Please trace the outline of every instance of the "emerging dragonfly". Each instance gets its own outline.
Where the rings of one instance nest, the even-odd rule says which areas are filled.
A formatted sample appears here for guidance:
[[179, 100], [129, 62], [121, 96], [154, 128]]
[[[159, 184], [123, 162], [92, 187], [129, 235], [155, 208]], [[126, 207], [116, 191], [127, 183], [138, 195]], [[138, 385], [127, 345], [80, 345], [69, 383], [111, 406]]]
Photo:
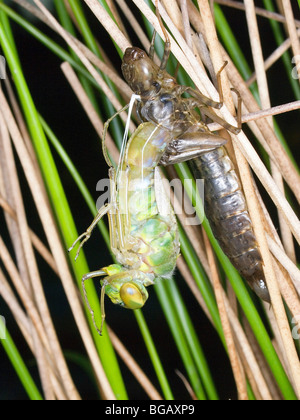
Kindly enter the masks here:
[[[109, 122], [105, 125], [105, 132], [103, 138], [103, 147], [104, 155], [110, 167], [109, 174], [111, 182], [111, 192], [110, 203], [102, 207], [91, 225], [74, 243], [69, 251], [73, 249], [77, 242], [82, 241], [77, 252], [76, 259], [85, 242], [89, 239], [93, 230], [103, 216], [108, 213], [110, 233], [111, 248], [118, 262], [102, 269], [86, 274], [82, 280], [84, 295], [97, 331], [101, 335], [105, 318], [104, 301], [105, 293], [109, 296], [112, 302], [132, 310], [142, 308], [148, 297], [147, 286], [154, 284], [157, 278], [170, 278], [173, 274], [180, 249], [177, 225], [175, 216], [167, 196], [162, 186], [162, 181], [157, 166], [166, 148], [172, 139], [172, 133], [163, 127], [149, 122], [140, 124], [121, 153], [119, 165], [116, 172], [112, 166], [105, 147], [105, 135]], [[85, 288], [85, 281], [97, 277], [105, 277], [101, 281], [101, 305], [102, 321], [100, 329], [96, 325], [94, 313], [89, 304]]]
[[[137, 47], [128, 48], [123, 56], [122, 69], [125, 80], [138, 98], [137, 113], [142, 122], [127, 143], [123, 142], [120, 161], [116, 172], [113, 168], [105, 148], [105, 136], [110, 120], [106, 123], [103, 138], [103, 153], [110, 168], [111, 192], [110, 203], [101, 208], [90, 227], [73, 244], [69, 251], [82, 239], [76, 258], [85, 242], [89, 239], [94, 228], [104, 215], [108, 215], [109, 220], [111, 247], [118, 263], [87, 274], [82, 279], [84, 294], [96, 328], [101, 336], [105, 318], [104, 303], [105, 293], [115, 303], [129, 309], [138, 309], [144, 305], [148, 297], [147, 286], [154, 284], [156, 278], [170, 278], [175, 268], [180, 249], [177, 224], [175, 217], [167, 196], [162, 188], [158, 165], [168, 165], [191, 160], [195, 176], [206, 180], [206, 194], [207, 216], [217, 239], [225, 252], [253, 289], [263, 299], [269, 302], [269, 295], [266, 287], [262, 266], [262, 260], [253, 231], [244, 196], [237, 175], [224, 147], [227, 140], [209, 131], [201, 116], [205, 116], [220, 124], [231, 133], [238, 134], [241, 129], [241, 101], [239, 95], [238, 118], [238, 127], [234, 127], [216, 115], [211, 108], [221, 109], [223, 102], [220, 74], [226, 63], [217, 75], [220, 102], [213, 101], [192, 88], [177, 84], [175, 78], [168, 74], [165, 69], [170, 55], [170, 42], [157, 8], [157, 15], [166, 39], [164, 53], [160, 66], [153, 62], [155, 33], [152, 40], [149, 55]], [[85, 281], [97, 277], [104, 277], [101, 281], [101, 305], [102, 321], [100, 330], [96, 324], [93, 311], [90, 307], [85, 290]], [[184, 93], [190, 94], [189, 98], [182, 98]], [[194, 109], [200, 109], [201, 117]]]
[[[158, 1], [156, 1], [156, 10], [158, 19], [166, 40], [163, 59], [159, 67], [153, 61], [155, 32], [151, 46], [149, 56], [141, 49], [134, 47], [126, 50], [123, 60], [122, 68], [124, 76], [134, 93], [140, 95], [141, 99], [138, 104], [138, 113], [142, 121], [148, 121], [171, 132], [172, 139], [159, 163], [161, 165], [167, 165], [189, 161], [195, 177], [205, 179], [205, 196], [206, 214], [215, 236], [218, 240], [222, 249], [259, 297], [270, 303], [270, 299], [264, 276], [262, 259], [247, 208], [246, 202], [238, 176], [224, 146], [227, 141], [218, 135], [211, 133], [202, 118], [207, 117], [216, 122], [235, 135], [241, 131], [241, 99], [239, 93], [233, 89], [238, 96], [239, 102], [237, 119], [238, 127], [234, 127], [216, 115], [212, 108], [219, 109], [223, 106], [223, 98], [220, 74], [226, 64], [222, 68], [217, 75], [220, 102], [213, 101], [192, 88], [178, 85], [175, 79], [165, 71], [170, 53], [170, 41], [158, 11]], [[189, 94], [191, 98], [182, 98], [183, 93]], [[196, 113], [195, 108], [200, 109], [200, 114]]]

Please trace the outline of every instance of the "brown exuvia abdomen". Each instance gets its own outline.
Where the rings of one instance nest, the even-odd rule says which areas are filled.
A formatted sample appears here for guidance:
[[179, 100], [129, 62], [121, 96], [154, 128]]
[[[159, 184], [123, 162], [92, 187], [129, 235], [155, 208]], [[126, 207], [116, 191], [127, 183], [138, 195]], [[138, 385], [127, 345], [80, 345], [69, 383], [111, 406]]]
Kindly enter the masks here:
[[205, 183], [204, 191], [205, 203], [205, 213], [211, 225], [214, 234], [224, 252], [228, 257], [236, 268], [246, 280], [259, 297], [270, 303], [270, 297], [266, 285], [262, 266], [263, 262], [253, 230], [252, 223], [248, 211], [244, 195], [242, 191], [240, 182], [234, 168], [234, 166], [223, 146], [211, 152], [206, 153], [190, 162], [191, 167], [196, 177], [204, 179]]

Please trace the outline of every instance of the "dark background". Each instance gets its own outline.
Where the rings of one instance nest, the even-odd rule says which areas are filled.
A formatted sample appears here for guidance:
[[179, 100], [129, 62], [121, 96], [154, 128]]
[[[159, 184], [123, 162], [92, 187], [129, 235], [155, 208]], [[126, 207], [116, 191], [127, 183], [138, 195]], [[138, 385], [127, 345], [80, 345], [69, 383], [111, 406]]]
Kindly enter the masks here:
[[[95, 190], [97, 181], [107, 176], [107, 167], [103, 158], [98, 137], [60, 70], [60, 60], [18, 26], [12, 23], [18, 49], [26, 78], [37, 108], [60, 140], [84, 179], [95, 200], [100, 196]], [[80, 393], [84, 399], [93, 399], [98, 397], [91, 373], [88, 368], [77, 361], [77, 356], [81, 355], [80, 361], [85, 358], [85, 351], [71, 314], [60, 283], [43, 261], [38, 259], [48, 301], [62, 346], [67, 355], [67, 359], [73, 376]], [[236, 399], [236, 393], [231, 371], [224, 351], [215, 332], [197, 304], [178, 273], [176, 279], [184, 300], [191, 310], [192, 318], [209, 364], [221, 399]], [[143, 311], [149, 326], [176, 398], [181, 399], [190, 398], [181, 381], [175, 373], [175, 368], [185, 373], [154, 291], [150, 290], [150, 297]], [[106, 299], [106, 308], [108, 323], [132, 353], [151, 380], [159, 388], [153, 369], [131, 311], [126, 311], [113, 305]], [[83, 232], [91, 221], [91, 216], [80, 195], [72, 179], [56, 154], [55, 158], [76, 223], [79, 232]], [[2, 347], [0, 347], [0, 400], [26, 399], [27, 397]], [[272, 104], [277, 105], [292, 101], [293, 95], [285, 74], [282, 63], [278, 63], [268, 72]], [[35, 361], [14, 322], [5, 304], [0, 298], [0, 314], [5, 316], [9, 330], [37, 383], [38, 377]], [[90, 268], [95, 269], [110, 264], [110, 256], [99, 233], [95, 232], [85, 249]], [[223, 8], [251, 66], [253, 67], [244, 12]], [[299, 113], [292, 113], [276, 118], [288, 141], [295, 158], [299, 161], [298, 130]], [[260, 29], [265, 58], [276, 48], [268, 21], [259, 17]], [[133, 399], [143, 399], [147, 397], [125, 366], [120, 362], [129, 397]], [[112, 43], [109, 38], [86, 7], [86, 12], [95, 35], [104, 46]], [[32, 210], [31, 197], [24, 182], [24, 188], [30, 224], [43, 237], [40, 226], [36, 226], [36, 215]], [[121, 62], [112, 46], [110, 59], [120, 68]], [[1, 235], [7, 236], [2, 213], [0, 217]], [[38, 22], [33, 22], [53, 38], [53, 33]], [[54, 36], [55, 40], [64, 46], [60, 38]], [[256, 6], [261, 6], [261, 1], [256, 1]]]

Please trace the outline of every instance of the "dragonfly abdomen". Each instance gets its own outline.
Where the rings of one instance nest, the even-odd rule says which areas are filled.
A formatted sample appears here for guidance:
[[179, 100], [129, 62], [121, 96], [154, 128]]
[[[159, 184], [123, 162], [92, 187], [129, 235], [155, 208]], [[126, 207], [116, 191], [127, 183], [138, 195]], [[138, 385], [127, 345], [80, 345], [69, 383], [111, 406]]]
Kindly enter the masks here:
[[174, 271], [180, 248], [178, 234], [178, 229], [175, 216], [172, 207], [167, 205], [168, 199], [162, 188], [159, 193], [155, 183], [155, 175], [158, 164], [171, 138], [169, 131], [148, 122], [140, 125], [130, 139], [126, 151], [123, 168], [124, 171], [128, 170], [127, 181], [119, 190], [119, 200], [125, 199], [128, 204], [122, 206], [128, 210], [126, 215], [128, 232], [129, 236], [134, 239], [134, 257], [139, 262], [136, 268], [145, 273], [149, 273], [157, 277], [170, 277]]

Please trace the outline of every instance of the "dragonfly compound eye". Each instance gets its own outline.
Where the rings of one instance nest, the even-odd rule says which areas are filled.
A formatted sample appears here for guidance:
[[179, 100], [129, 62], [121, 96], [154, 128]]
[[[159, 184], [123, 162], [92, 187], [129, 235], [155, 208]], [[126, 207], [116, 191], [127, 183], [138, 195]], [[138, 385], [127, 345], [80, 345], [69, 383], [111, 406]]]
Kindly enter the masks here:
[[120, 290], [120, 296], [126, 308], [135, 310], [140, 308], [144, 306], [145, 300], [141, 292], [138, 287], [134, 284], [129, 282], [130, 283], [127, 283], [123, 284]]

